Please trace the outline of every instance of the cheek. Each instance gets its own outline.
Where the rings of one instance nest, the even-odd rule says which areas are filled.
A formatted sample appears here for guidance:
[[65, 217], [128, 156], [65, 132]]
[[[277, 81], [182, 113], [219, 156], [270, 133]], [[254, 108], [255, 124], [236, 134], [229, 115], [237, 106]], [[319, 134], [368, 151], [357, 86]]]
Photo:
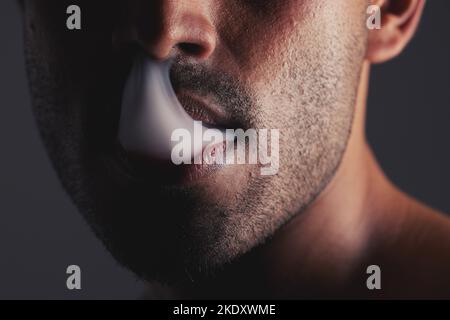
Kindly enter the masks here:
[[311, 1], [297, 0], [264, 2], [263, 10], [255, 5], [237, 5], [233, 2], [221, 17], [218, 30], [221, 37], [221, 46], [218, 51], [218, 61], [226, 61], [230, 69], [240, 75], [243, 80], [255, 85], [263, 85], [268, 79], [272, 79], [282, 75], [287, 63], [296, 58], [301, 64], [303, 55], [305, 61], [314, 55], [321, 53], [323, 47], [332, 46], [334, 42], [359, 29], [365, 21], [361, 12], [365, 11], [367, 1], [343, 0], [315, 0]]
[[358, 71], [352, 68], [351, 64], [359, 64], [361, 54], [363, 46], [354, 42], [361, 40], [360, 36], [364, 31], [364, 21], [365, 1], [338, 0], [334, 1], [321, 0], [319, 1], [284, 1], [282, 5], [275, 6], [267, 15], [251, 13], [235, 21], [243, 21], [227, 31], [225, 39], [231, 55], [237, 66], [236, 71], [247, 85], [252, 88], [258, 98], [258, 105], [263, 106], [261, 110], [255, 110], [254, 117], [258, 117], [260, 123], [266, 125], [280, 125], [292, 118], [300, 111], [293, 106], [308, 103], [307, 99], [302, 97], [309, 96], [309, 105], [317, 98], [322, 85], [328, 90], [333, 90], [333, 84], [339, 76], [350, 72], [356, 75]]
[[[72, 3], [70, 0], [60, 0], [56, 1], [48, 0], [42, 0], [38, 1], [30, 0], [25, 1], [25, 16], [27, 40], [33, 45], [33, 49], [39, 54], [60, 66], [71, 71], [71, 76], [75, 76], [79, 73], [84, 72], [96, 67], [96, 62], [107, 59], [111, 54], [111, 22], [108, 14], [102, 11], [101, 1], [97, 1], [80, 0], [76, 2], [81, 9], [81, 30], [69, 30], [67, 27], [67, 19], [71, 16], [65, 12]], [[85, 64], [90, 64], [89, 68]], [[102, 55], [102, 59], [98, 58]]]
[[[110, 135], [114, 128], [114, 121], [118, 109], [116, 101], [120, 101], [119, 81], [115, 81], [115, 71], [111, 69], [111, 26], [98, 9], [101, 2], [80, 0], [78, 3], [82, 9], [82, 29], [75, 31], [68, 30], [66, 26], [67, 15], [66, 8], [72, 2], [66, 1], [33, 1], [27, 2], [25, 14], [27, 27], [26, 32], [27, 49], [32, 68], [35, 74], [33, 86], [40, 89], [37, 91], [52, 90], [45, 95], [52, 113], [67, 117], [61, 121], [67, 126], [82, 128], [86, 132], [86, 126], [91, 123], [92, 131], [89, 136], [93, 139], [105, 135]], [[53, 6], [49, 4], [59, 2]]]
[[322, 7], [317, 4], [325, 1], [285, 0], [287, 1], [270, 1], [270, 5], [263, 1], [265, 8], [254, 5], [239, 6], [233, 5], [222, 18], [219, 29], [222, 41], [220, 50], [221, 60], [232, 61], [236, 69], [245, 80], [253, 83], [261, 81], [266, 81], [279, 71], [293, 50], [302, 46], [298, 40], [300, 32], [305, 39], [314, 32], [314, 24], [320, 19]]

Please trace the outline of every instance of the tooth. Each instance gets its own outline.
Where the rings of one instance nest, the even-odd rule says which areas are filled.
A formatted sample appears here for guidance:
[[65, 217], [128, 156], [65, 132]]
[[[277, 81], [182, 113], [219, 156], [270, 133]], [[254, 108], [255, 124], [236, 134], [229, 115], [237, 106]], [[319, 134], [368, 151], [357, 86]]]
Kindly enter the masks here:
[[[137, 57], [127, 80], [123, 94], [119, 127], [119, 141], [125, 150], [160, 159], [170, 159], [171, 151], [174, 144], [171, 140], [172, 132], [177, 129], [187, 129], [192, 137], [198, 133], [198, 126], [195, 131], [194, 121], [186, 112], [178, 100], [172, 87], [169, 76], [170, 62], [156, 62], [143, 55]], [[192, 158], [198, 157], [202, 150], [202, 144], [192, 143]], [[202, 125], [200, 130], [203, 132], [207, 129]]]

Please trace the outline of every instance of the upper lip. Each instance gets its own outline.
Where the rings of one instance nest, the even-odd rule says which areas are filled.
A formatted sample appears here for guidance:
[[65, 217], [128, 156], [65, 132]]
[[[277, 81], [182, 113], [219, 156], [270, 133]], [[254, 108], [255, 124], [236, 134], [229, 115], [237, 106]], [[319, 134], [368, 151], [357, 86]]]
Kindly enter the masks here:
[[207, 127], [222, 128], [230, 128], [230, 119], [220, 106], [214, 103], [212, 100], [189, 91], [180, 90], [176, 93], [177, 97], [187, 114], [195, 120], [200, 121]]

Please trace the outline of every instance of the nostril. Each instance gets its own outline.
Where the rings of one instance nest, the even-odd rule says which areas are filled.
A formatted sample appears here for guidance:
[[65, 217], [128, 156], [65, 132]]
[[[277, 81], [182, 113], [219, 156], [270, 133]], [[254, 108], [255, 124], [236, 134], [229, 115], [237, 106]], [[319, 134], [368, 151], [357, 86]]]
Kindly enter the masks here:
[[179, 49], [183, 51], [185, 54], [197, 56], [202, 55], [205, 49], [200, 45], [193, 43], [189, 43], [186, 42], [178, 44]]

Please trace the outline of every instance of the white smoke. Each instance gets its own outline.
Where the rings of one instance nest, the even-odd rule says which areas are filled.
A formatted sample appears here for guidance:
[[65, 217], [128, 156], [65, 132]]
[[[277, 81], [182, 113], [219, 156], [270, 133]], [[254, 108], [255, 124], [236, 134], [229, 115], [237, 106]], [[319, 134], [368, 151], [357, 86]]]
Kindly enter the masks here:
[[[136, 60], [127, 81], [124, 89], [119, 127], [119, 141], [125, 150], [160, 159], [170, 159], [174, 143], [171, 139], [172, 133], [178, 129], [184, 129], [194, 136], [194, 121], [186, 112], [178, 100], [171, 84], [169, 74], [170, 62], [156, 62], [141, 54]], [[202, 153], [203, 144], [193, 144], [192, 156], [195, 157]]]

